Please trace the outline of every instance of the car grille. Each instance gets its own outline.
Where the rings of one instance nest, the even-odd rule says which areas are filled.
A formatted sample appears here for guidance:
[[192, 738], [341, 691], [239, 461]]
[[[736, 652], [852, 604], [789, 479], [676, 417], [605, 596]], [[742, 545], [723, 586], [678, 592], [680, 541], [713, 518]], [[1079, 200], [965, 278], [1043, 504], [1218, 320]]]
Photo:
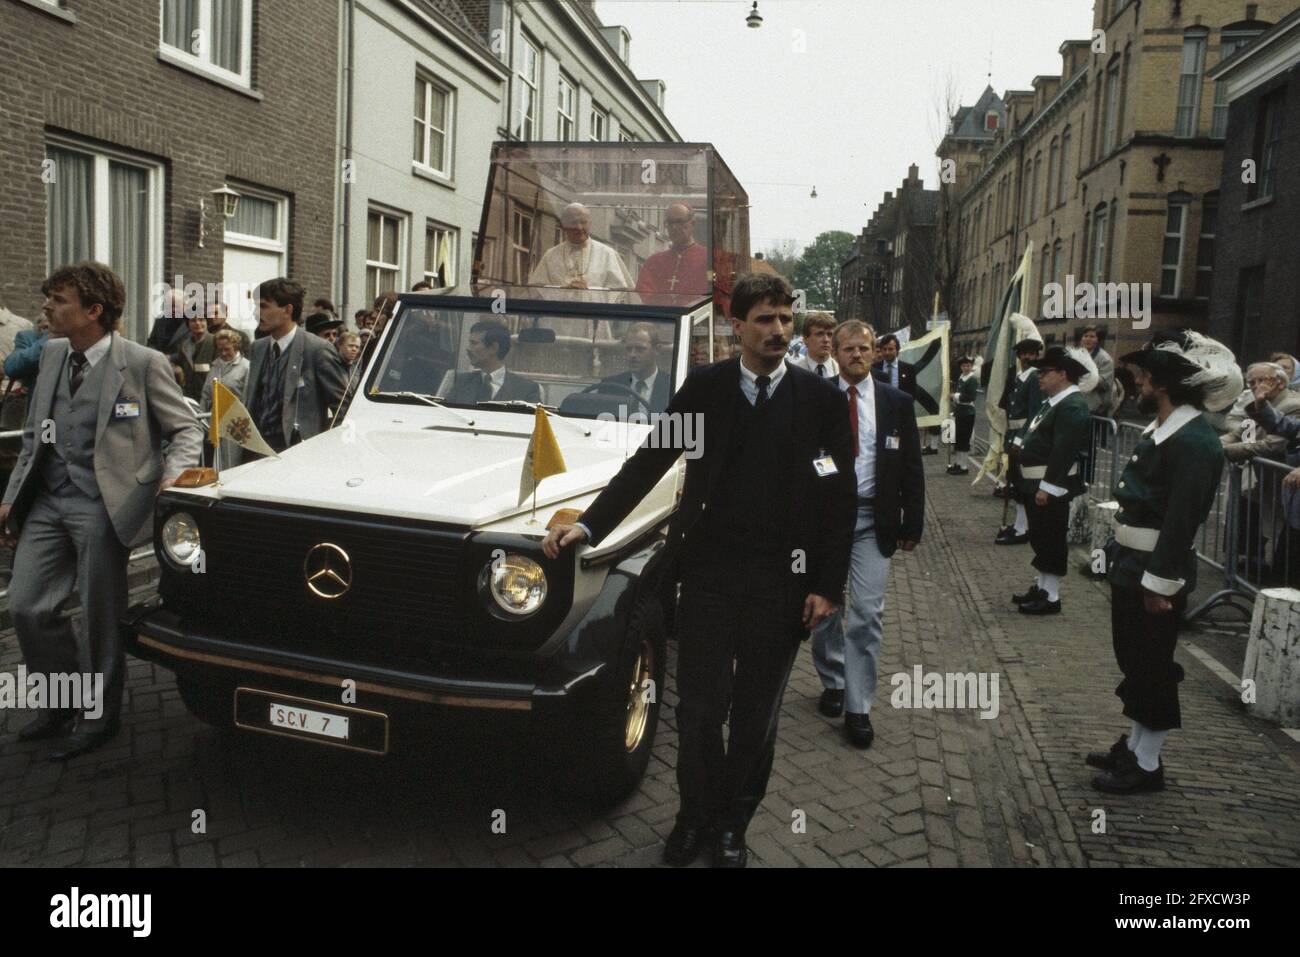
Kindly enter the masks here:
[[[383, 665], [426, 664], [465, 641], [464, 590], [461, 574], [466, 534], [400, 525], [365, 517], [313, 513], [305, 514], [225, 502], [208, 511], [201, 519], [206, 568], [205, 595], [210, 606], [203, 614], [213, 624], [230, 621], [244, 637], [271, 646]], [[309, 592], [303, 567], [309, 552], [321, 542], [339, 546], [351, 560], [352, 584], [344, 595], [331, 601]]]

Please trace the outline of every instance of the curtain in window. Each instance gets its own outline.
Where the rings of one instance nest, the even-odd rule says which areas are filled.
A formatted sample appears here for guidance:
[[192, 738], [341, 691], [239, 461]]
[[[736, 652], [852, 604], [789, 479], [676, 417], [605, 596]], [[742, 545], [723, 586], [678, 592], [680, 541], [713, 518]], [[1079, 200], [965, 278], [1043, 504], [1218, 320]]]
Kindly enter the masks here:
[[46, 156], [55, 163], [52, 169], [53, 181], [47, 185], [47, 265], [51, 271], [62, 265], [93, 258], [94, 212], [94, 160], [91, 156], [51, 147]]
[[198, 51], [194, 47], [194, 32], [199, 29], [199, 0], [163, 0], [162, 14], [163, 18], [163, 38], [165, 44], [196, 55]]
[[218, 66], [236, 73], [242, 73], [243, 0], [212, 0], [213, 24], [212, 61]]
[[144, 170], [111, 162], [109, 174], [110, 208], [110, 239], [109, 264], [123, 280], [127, 294], [122, 323], [122, 332], [134, 341], [142, 342], [147, 338], [149, 321], [148, 174]]
[[1179, 89], [1179, 96], [1176, 123], [1176, 136], [1192, 136], [1196, 134], [1199, 109], [1206, 43], [1206, 38], [1203, 34], [1186, 38], [1184, 42]]
[[269, 240], [277, 240], [277, 204], [269, 200], [245, 195], [240, 198], [235, 215], [229, 222], [226, 230], [243, 235], [254, 236]]

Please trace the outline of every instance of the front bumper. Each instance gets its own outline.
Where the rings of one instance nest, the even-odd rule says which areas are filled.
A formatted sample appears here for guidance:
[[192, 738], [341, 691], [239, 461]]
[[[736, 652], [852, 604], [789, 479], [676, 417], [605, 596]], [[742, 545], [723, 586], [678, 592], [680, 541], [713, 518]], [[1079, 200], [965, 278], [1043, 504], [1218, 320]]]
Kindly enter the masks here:
[[533, 680], [501, 679], [481, 672], [472, 676], [418, 673], [268, 647], [225, 636], [199, 633], [155, 600], [131, 607], [121, 623], [127, 650], [137, 657], [173, 670], [194, 675], [212, 674], [226, 681], [254, 677], [263, 683], [320, 686], [334, 696], [346, 680], [352, 680], [359, 695], [376, 695], [398, 703], [521, 712], [563, 711], [587, 702], [607, 667], [607, 662], [578, 660], [560, 655], [539, 663]]

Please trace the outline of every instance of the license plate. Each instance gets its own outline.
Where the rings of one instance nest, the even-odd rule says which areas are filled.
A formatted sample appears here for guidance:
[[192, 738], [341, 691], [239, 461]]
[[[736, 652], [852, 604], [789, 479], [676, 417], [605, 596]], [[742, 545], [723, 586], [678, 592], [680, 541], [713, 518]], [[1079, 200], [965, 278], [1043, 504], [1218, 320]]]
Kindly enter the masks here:
[[269, 726], [344, 740], [348, 739], [349, 719], [344, 716], [324, 713], [285, 703], [274, 702], [269, 705]]
[[389, 749], [389, 716], [381, 712], [252, 688], [240, 687], [235, 690], [235, 722], [238, 727], [257, 732], [286, 736], [322, 745], [362, 751], [378, 755], [386, 754]]

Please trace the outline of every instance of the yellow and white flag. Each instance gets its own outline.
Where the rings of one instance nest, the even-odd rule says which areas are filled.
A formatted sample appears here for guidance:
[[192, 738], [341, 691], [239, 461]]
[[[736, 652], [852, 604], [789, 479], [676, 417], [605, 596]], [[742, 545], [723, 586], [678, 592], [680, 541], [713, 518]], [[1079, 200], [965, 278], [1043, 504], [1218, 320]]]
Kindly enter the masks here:
[[257, 429], [250, 414], [239, 398], [218, 380], [213, 382], [213, 401], [209, 433], [209, 441], [217, 449], [224, 438], [250, 451], [264, 455], [279, 458], [277, 454], [264, 440]]
[[523, 505], [529, 497], [534, 494], [540, 481], [549, 476], [565, 472], [567, 470], [557, 441], [548, 420], [547, 413], [539, 406], [535, 411], [535, 424], [523, 465], [520, 488], [519, 505]]

